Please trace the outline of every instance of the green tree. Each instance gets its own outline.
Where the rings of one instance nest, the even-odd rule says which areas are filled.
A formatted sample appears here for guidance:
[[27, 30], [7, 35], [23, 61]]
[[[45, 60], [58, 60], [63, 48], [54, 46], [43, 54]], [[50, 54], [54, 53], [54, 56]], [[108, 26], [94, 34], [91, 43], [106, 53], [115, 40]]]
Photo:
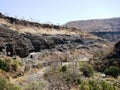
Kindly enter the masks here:
[[104, 72], [105, 74], [113, 77], [116, 78], [119, 76], [119, 68], [115, 66], [111, 66], [107, 68], [107, 70], [106, 68]]

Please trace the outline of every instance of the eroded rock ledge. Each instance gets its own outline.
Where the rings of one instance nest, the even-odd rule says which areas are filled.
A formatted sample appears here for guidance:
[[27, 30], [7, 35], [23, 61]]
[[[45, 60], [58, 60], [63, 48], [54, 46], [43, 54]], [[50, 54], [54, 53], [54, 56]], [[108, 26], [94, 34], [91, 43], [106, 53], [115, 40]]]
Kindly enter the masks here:
[[44, 49], [53, 49], [53, 48], [57, 50], [62, 51], [69, 49], [73, 49], [77, 48], [77, 49], [81, 48], [85, 48], [88, 49], [94, 47], [101, 48], [102, 43], [106, 42], [105, 41], [99, 38], [93, 38], [80, 36], [79, 34], [68, 35], [64, 34], [64, 35], [59, 34], [55, 35], [49, 34], [50, 35], [46, 34], [39, 34], [23, 33], [19, 33], [10, 29], [9, 29], [4, 25], [0, 25], [0, 51], [9, 56], [17, 55], [21, 57], [25, 57], [29, 55], [29, 53], [34, 51], [35, 52], [39, 52]]

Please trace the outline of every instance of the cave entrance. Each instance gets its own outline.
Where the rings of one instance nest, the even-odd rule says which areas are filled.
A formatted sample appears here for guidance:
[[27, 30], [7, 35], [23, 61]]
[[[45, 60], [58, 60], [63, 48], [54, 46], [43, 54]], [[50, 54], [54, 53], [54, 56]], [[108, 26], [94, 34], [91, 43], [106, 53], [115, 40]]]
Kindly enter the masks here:
[[6, 55], [9, 56], [13, 56], [14, 54], [14, 52], [13, 45], [10, 44], [6, 44], [5, 47], [6, 51]]
[[0, 55], [4, 55], [4, 51], [3, 53], [4, 47], [2, 46], [0, 46]]
[[4, 51], [3, 50], [3, 47], [0, 47], [0, 52]]

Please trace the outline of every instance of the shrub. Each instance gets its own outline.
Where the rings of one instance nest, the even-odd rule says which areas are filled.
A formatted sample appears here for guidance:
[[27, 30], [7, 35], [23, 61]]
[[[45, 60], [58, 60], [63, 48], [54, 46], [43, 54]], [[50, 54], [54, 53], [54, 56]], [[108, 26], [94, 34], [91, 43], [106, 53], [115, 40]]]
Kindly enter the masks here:
[[87, 79], [89, 80], [83, 80], [80, 85], [79, 90], [118, 90], [117, 87], [116, 87], [111, 84], [101, 80], [102, 81], [91, 80]]
[[17, 71], [20, 64], [20, 62], [18, 60], [6, 57], [2, 58], [0, 58], [0, 68], [5, 71], [7, 72], [12, 71]]
[[44, 90], [43, 87], [44, 89], [45, 85], [43, 82], [33, 82], [31, 83], [24, 88], [23, 90]]
[[5, 71], [9, 71], [10, 67], [10, 65], [5, 61], [1, 59], [0, 60], [0, 68], [4, 70]]
[[103, 89], [104, 90], [118, 90], [116, 87], [111, 84], [104, 81], [102, 81], [100, 82]]
[[119, 68], [115, 66], [110, 66], [109, 68], [105, 69], [104, 73], [107, 75], [109, 75], [115, 78], [117, 78], [119, 75]]
[[[66, 88], [70, 88], [70, 86], [74, 85], [78, 85], [81, 81], [80, 77], [80, 73], [79, 68], [75, 68], [72, 66], [64, 66], [60, 67], [62, 66], [58, 66], [56, 67], [55, 68], [55, 69], [51, 67], [51, 68], [48, 69], [48, 71], [46, 71], [45, 76], [46, 79], [50, 81], [51, 85], [50, 83], [50, 87], [53, 88], [50, 90], [52, 90], [56, 87], [56, 83], [61, 89], [64, 85], [66, 89], [63, 90], [69, 90]], [[55, 87], [53, 86], [55, 83]]]
[[90, 90], [90, 86], [88, 82], [84, 80], [84, 81], [81, 82], [79, 90]]
[[81, 68], [80, 70], [82, 71], [84, 76], [89, 77], [93, 75], [94, 71], [93, 67], [92, 66], [88, 64], [84, 64]]
[[20, 88], [10, 83], [9, 83], [5, 80], [0, 78], [0, 90], [22, 90]]
[[89, 80], [89, 82], [88, 82], [90, 86], [90, 89], [93, 90], [98, 90], [99, 87], [99, 89], [102, 88], [97, 82], [93, 80]]
[[36, 67], [37, 69], [41, 69], [42, 68], [42, 64], [40, 63], [38, 63]]
[[67, 66], [65, 65], [61, 67], [60, 71], [62, 72], [66, 72], [67, 70]]
[[76, 69], [71, 66], [72, 67], [70, 67], [65, 71], [67, 72], [63, 72], [60, 74], [63, 80], [64, 80], [68, 83], [74, 85], [76, 85], [80, 83], [81, 82], [80, 73], [79, 69], [76, 68]]

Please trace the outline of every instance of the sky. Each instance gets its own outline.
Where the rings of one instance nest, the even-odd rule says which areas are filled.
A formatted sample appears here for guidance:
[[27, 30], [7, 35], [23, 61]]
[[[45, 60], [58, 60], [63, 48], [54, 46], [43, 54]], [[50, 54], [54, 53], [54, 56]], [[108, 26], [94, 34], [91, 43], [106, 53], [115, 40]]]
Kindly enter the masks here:
[[6, 15], [19, 18], [32, 20], [33, 21], [37, 21], [41, 23], [50, 23], [57, 24], [61, 25], [66, 23], [70, 21], [79, 20], [97, 19], [110, 18], [116, 17], [120, 17], [120, 0], [0, 0], [0, 12]]

